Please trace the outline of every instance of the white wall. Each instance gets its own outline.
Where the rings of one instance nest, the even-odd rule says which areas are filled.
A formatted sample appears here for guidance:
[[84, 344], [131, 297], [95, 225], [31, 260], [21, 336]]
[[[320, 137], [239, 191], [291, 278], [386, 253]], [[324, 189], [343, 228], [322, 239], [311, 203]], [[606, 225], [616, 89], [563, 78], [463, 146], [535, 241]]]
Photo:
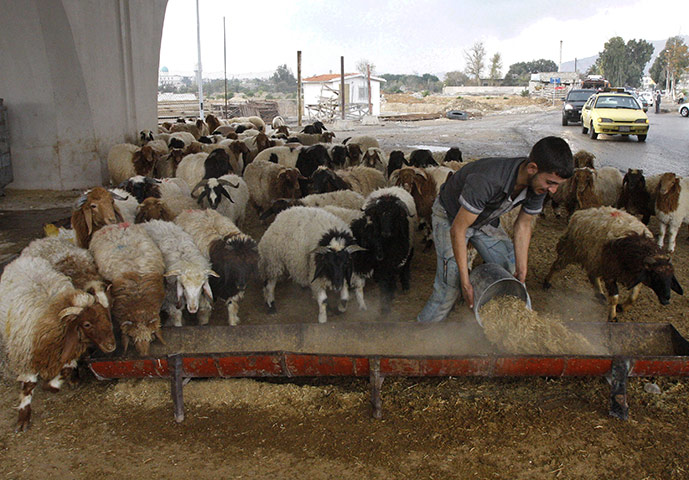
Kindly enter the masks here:
[[154, 129], [157, 124], [157, 81], [160, 44], [167, 0], [5, 0], [0, 3], [0, 95], [7, 105], [14, 181], [7, 188], [64, 190], [102, 184], [107, 178], [105, 159], [112, 144], [135, 140], [137, 132], [143, 128]]

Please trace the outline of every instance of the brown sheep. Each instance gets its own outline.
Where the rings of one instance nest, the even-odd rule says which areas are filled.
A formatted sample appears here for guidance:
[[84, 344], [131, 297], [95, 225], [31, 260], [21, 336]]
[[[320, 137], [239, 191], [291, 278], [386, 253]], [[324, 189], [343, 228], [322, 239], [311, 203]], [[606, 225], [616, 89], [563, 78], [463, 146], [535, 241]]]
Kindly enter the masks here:
[[389, 184], [401, 187], [412, 195], [419, 217], [423, 222], [424, 237], [427, 249], [432, 243], [432, 206], [436, 197], [436, 183], [433, 177], [429, 175], [422, 169], [414, 167], [404, 167], [392, 173]]
[[176, 176], [176, 171], [179, 164], [185, 156], [184, 150], [177, 148], [173, 148], [168, 155], [164, 156], [158, 161], [154, 170], [154, 174], [155, 178], [171, 178]]
[[595, 155], [587, 151], [583, 150], [579, 150], [573, 157], [575, 165], [575, 168], [588, 168], [595, 169], [594, 163]]
[[71, 222], [72, 228], [74, 231], [78, 247], [88, 248], [91, 239], [94, 232], [106, 225], [115, 224], [123, 221], [122, 215], [118, 208], [115, 206], [112, 194], [102, 187], [96, 187], [82, 194], [76, 204], [76, 209], [72, 212]]
[[646, 225], [648, 225], [650, 218], [654, 213], [654, 206], [651, 199], [651, 195], [647, 190], [645, 178], [641, 169], [634, 169], [630, 168], [624, 176], [623, 181], [622, 191], [618, 200], [617, 205], [617, 209], [623, 209], [634, 215], [639, 214], [643, 215], [642, 222]]
[[148, 197], [138, 206], [135, 219], [135, 223], [142, 223], [153, 220], [173, 221], [174, 215], [164, 202], [160, 198]]
[[211, 114], [207, 114], [205, 118], [206, 123], [208, 127], [208, 129], [210, 133], [214, 133], [222, 124], [218, 118], [215, 115]]

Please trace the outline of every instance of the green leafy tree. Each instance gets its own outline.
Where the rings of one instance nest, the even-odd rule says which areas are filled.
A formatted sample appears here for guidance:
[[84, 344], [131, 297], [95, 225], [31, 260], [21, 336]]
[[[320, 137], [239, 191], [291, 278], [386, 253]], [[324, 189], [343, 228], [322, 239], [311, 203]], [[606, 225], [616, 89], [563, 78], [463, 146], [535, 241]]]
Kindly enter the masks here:
[[485, 61], [486, 53], [485, 48], [482, 42], [476, 42], [469, 50], [464, 52], [466, 64], [466, 72], [469, 77], [475, 78], [477, 85], [480, 85], [480, 78], [485, 66]]
[[500, 53], [495, 53], [491, 59], [490, 66], [490, 71], [489, 76], [491, 80], [495, 82], [497, 80], [501, 78], [502, 62]]
[[427, 73], [422, 75], [388, 74], [383, 74], [379, 76], [385, 79], [386, 83], [382, 86], [384, 93], [417, 92], [427, 90], [431, 93], [436, 93], [442, 91], [443, 82], [440, 81], [437, 76]]
[[447, 86], [457, 86], [464, 85], [469, 82], [469, 78], [464, 72], [458, 71], [452, 71], [445, 74], [444, 85]]
[[603, 52], [600, 52], [597, 62], [602, 73], [611, 84], [617, 86], [631, 86], [636, 87], [640, 85], [643, 70], [653, 54], [654, 48], [650, 43], [644, 40], [631, 40], [625, 44], [624, 40], [618, 36], [612, 38], [605, 43]]
[[[666, 87], [672, 91], [674, 96], [676, 80], [686, 71], [689, 66], [689, 55], [688, 48], [681, 37], [676, 36], [668, 39], [664, 48], [659, 55], [651, 70], [652, 77], [656, 83], [662, 83], [663, 80], [666, 84]], [[664, 70], [664, 79], [662, 73], [660, 72]]]
[[532, 73], [549, 72], [554, 72], [558, 71], [558, 67], [553, 60], [540, 59], [527, 62], [520, 62], [510, 65], [507, 73], [504, 78], [503, 85], [508, 86], [528, 86], [529, 81]]
[[292, 92], [297, 90], [296, 79], [286, 64], [278, 66], [276, 70], [271, 77], [270, 80], [274, 86], [273, 92], [274, 91], [285, 93]]

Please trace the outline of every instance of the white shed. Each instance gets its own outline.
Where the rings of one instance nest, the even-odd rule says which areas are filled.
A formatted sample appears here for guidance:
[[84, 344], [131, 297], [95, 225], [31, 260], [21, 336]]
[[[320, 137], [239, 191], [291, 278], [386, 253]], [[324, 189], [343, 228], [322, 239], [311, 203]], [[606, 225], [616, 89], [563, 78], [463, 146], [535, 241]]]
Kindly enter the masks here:
[[[338, 103], [341, 79], [339, 74], [324, 74], [303, 79], [304, 109], [304, 114], [308, 116], [316, 116], [317, 105], [325, 100], [331, 99], [334, 103]], [[345, 74], [345, 103], [367, 113], [368, 107], [368, 88], [366, 75], [358, 73]], [[381, 89], [381, 83], [387, 81], [383, 78], [371, 76], [371, 98], [372, 110], [371, 114], [380, 115]]]

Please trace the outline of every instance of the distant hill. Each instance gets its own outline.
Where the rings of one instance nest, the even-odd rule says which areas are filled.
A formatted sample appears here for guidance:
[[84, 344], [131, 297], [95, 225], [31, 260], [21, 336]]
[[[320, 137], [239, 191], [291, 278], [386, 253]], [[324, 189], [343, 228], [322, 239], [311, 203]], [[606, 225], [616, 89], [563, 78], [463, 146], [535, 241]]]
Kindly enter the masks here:
[[[649, 71], [659, 53], [665, 48], [666, 39], [653, 41], [650, 42], [655, 48], [654, 52], [644, 71], [647, 75]], [[595, 62], [598, 58], [598, 54], [593, 56], [582, 58], [576, 60], [576, 70], [583, 73], [587, 71]], [[562, 62], [562, 71], [567, 72], [571, 72], [575, 70], [575, 60], [570, 60], [572, 61]], [[685, 43], [689, 45], [689, 35], [682, 35], [681, 37]]]

